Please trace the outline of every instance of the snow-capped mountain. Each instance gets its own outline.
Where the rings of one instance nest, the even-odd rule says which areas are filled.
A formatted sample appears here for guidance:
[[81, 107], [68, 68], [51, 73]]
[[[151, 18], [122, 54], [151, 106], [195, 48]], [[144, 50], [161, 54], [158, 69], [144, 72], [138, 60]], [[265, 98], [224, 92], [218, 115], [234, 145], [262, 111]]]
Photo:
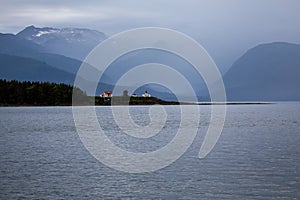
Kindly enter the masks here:
[[70, 57], [78, 59], [83, 60], [94, 47], [101, 42], [107, 38], [105, 34], [101, 32], [94, 30], [79, 28], [62, 28], [62, 29], [47, 27], [42, 28], [38, 28], [33, 26], [29, 26], [17, 34], [18, 37], [23, 38], [27, 40], [33, 41], [35, 43], [40, 45], [45, 48], [48, 53], [52, 53], [61, 54]]

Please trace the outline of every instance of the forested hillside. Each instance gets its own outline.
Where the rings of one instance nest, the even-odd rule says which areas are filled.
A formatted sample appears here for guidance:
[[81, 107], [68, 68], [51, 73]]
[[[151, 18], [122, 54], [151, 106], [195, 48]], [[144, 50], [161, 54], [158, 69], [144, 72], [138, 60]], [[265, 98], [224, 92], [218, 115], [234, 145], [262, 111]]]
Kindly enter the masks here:
[[[0, 105], [4, 106], [7, 105], [38, 105], [43, 106], [72, 105], [72, 99], [73, 87], [69, 85], [65, 84], [61, 84], [45, 82], [34, 82], [26, 81], [22, 82], [14, 80], [12, 81], [1, 80], [0, 78]], [[76, 93], [76, 94], [84, 98], [89, 99], [84, 92], [78, 88], [73, 89]]]

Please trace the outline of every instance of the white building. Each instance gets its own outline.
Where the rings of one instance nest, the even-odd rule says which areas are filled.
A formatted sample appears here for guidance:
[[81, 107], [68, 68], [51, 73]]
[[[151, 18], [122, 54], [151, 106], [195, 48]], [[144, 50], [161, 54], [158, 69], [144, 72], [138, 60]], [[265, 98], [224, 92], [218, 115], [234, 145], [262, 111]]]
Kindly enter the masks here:
[[149, 94], [146, 90], [144, 94], [142, 94], [142, 97], [151, 97], [150, 92]]

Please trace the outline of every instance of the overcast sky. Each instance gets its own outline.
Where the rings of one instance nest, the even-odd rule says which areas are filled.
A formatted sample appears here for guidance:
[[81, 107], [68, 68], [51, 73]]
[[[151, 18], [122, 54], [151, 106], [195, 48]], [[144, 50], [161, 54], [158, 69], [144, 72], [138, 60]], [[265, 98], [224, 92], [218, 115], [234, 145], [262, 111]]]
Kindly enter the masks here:
[[184, 0], [180, 1], [172, 0], [153, 0], [149, 1], [143, 0], [95, 0], [77, 1], [53, 0], [49, 1], [41, 0], [0, 0], [1, 4], [0, 11], [0, 32], [5, 33], [16, 33], [29, 25], [34, 25], [40, 27], [48, 26], [55, 27], [81, 27], [99, 30], [109, 35], [132, 28], [148, 26], [155, 26], [171, 28], [180, 31], [189, 35], [195, 39], [203, 45], [222, 69], [226, 69], [236, 59], [248, 49], [258, 44], [277, 41], [283, 41], [295, 43], [300, 43], [300, 0]]

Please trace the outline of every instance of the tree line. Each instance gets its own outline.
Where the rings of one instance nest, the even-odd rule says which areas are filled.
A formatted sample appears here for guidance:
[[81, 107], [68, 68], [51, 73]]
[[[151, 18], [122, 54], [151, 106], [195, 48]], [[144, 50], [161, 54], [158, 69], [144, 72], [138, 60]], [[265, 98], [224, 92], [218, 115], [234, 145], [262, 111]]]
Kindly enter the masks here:
[[88, 99], [86, 93], [79, 89], [70, 85], [65, 84], [61, 83], [37, 82], [25, 81], [22, 82], [14, 80], [10, 81], [0, 79], [0, 105], [4, 106], [15, 105], [34, 105], [47, 106], [68, 105], [72, 105], [72, 97], [73, 91], [79, 96], [83, 99]]

